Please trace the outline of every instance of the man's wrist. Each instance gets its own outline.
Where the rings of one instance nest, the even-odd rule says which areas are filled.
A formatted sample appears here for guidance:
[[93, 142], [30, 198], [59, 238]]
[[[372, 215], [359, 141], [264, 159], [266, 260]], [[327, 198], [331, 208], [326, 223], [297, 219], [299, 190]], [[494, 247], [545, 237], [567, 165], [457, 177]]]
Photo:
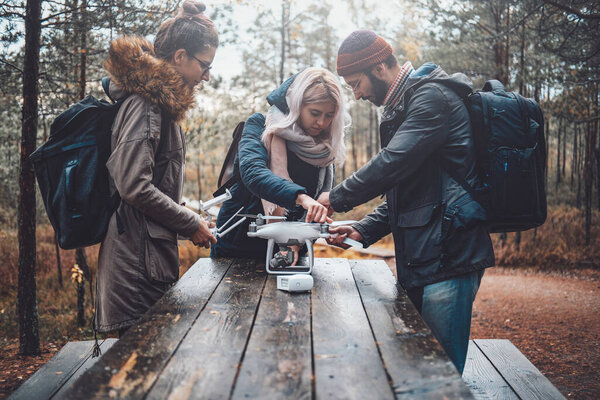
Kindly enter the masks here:
[[334, 211], [339, 212], [344, 212], [348, 211], [353, 207], [350, 207], [343, 202], [344, 200], [341, 194], [340, 186], [338, 185], [329, 192], [329, 202], [330, 206]]
[[360, 235], [360, 239], [357, 240], [362, 243], [365, 249], [366, 248], [368, 247], [372, 244], [366, 240], [365, 239], [366, 235], [365, 237], [364, 227], [360, 225], [360, 222], [359, 222], [352, 225], [352, 228]]

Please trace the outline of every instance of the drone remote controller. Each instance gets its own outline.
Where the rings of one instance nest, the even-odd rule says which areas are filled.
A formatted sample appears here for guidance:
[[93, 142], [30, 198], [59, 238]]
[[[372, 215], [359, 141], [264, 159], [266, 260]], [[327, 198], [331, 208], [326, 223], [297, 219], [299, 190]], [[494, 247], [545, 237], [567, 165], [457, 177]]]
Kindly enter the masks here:
[[352, 247], [363, 248], [364, 248], [363, 244], [362, 243], [347, 237], [342, 242]]

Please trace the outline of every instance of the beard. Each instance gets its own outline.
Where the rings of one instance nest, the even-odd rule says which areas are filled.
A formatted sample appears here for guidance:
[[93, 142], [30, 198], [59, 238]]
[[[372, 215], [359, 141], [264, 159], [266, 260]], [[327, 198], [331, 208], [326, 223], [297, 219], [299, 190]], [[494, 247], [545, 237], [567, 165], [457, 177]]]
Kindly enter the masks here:
[[378, 107], [382, 105], [386, 95], [389, 89], [387, 84], [382, 80], [381, 80], [376, 77], [369, 71], [366, 74], [372, 86], [374, 94], [373, 98], [372, 103]]

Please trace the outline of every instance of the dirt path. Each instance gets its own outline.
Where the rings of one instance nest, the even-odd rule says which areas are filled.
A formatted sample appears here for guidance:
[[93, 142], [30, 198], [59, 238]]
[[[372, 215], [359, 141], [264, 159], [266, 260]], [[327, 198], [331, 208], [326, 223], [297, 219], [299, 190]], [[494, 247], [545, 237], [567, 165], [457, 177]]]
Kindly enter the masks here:
[[[505, 338], [511, 340], [554, 385], [569, 399], [600, 399], [600, 271], [573, 271], [569, 277], [563, 274], [550, 275], [515, 269], [492, 268], [485, 273], [475, 304], [472, 331], [472, 338]], [[41, 357], [17, 357], [18, 343], [15, 339], [0, 341], [2, 348], [0, 355], [0, 398], [5, 397], [31, 375], [60, 348], [60, 344], [44, 343]]]
[[475, 303], [471, 337], [476, 338], [509, 338], [529, 359], [568, 399], [600, 399], [600, 289], [600, 271], [571, 271], [570, 276], [545, 274], [491, 267], [485, 274]]

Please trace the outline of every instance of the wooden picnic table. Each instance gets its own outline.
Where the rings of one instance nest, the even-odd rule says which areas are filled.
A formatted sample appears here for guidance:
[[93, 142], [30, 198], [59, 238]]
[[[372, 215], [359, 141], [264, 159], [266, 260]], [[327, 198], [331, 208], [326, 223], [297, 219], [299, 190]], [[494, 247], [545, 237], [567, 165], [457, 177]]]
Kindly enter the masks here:
[[265, 274], [264, 261], [233, 259], [208, 259], [202, 258], [150, 309], [147, 314], [104, 354], [65, 391], [64, 397], [81, 399], [108, 398], [184, 399], [189, 398], [215, 399], [228, 398], [292, 399], [337, 398], [341, 399], [472, 398], [470, 391], [402, 289], [395, 284], [394, 276], [383, 261], [334, 259], [315, 259], [314, 286], [310, 293], [289, 293], [276, 289], [276, 277]]

